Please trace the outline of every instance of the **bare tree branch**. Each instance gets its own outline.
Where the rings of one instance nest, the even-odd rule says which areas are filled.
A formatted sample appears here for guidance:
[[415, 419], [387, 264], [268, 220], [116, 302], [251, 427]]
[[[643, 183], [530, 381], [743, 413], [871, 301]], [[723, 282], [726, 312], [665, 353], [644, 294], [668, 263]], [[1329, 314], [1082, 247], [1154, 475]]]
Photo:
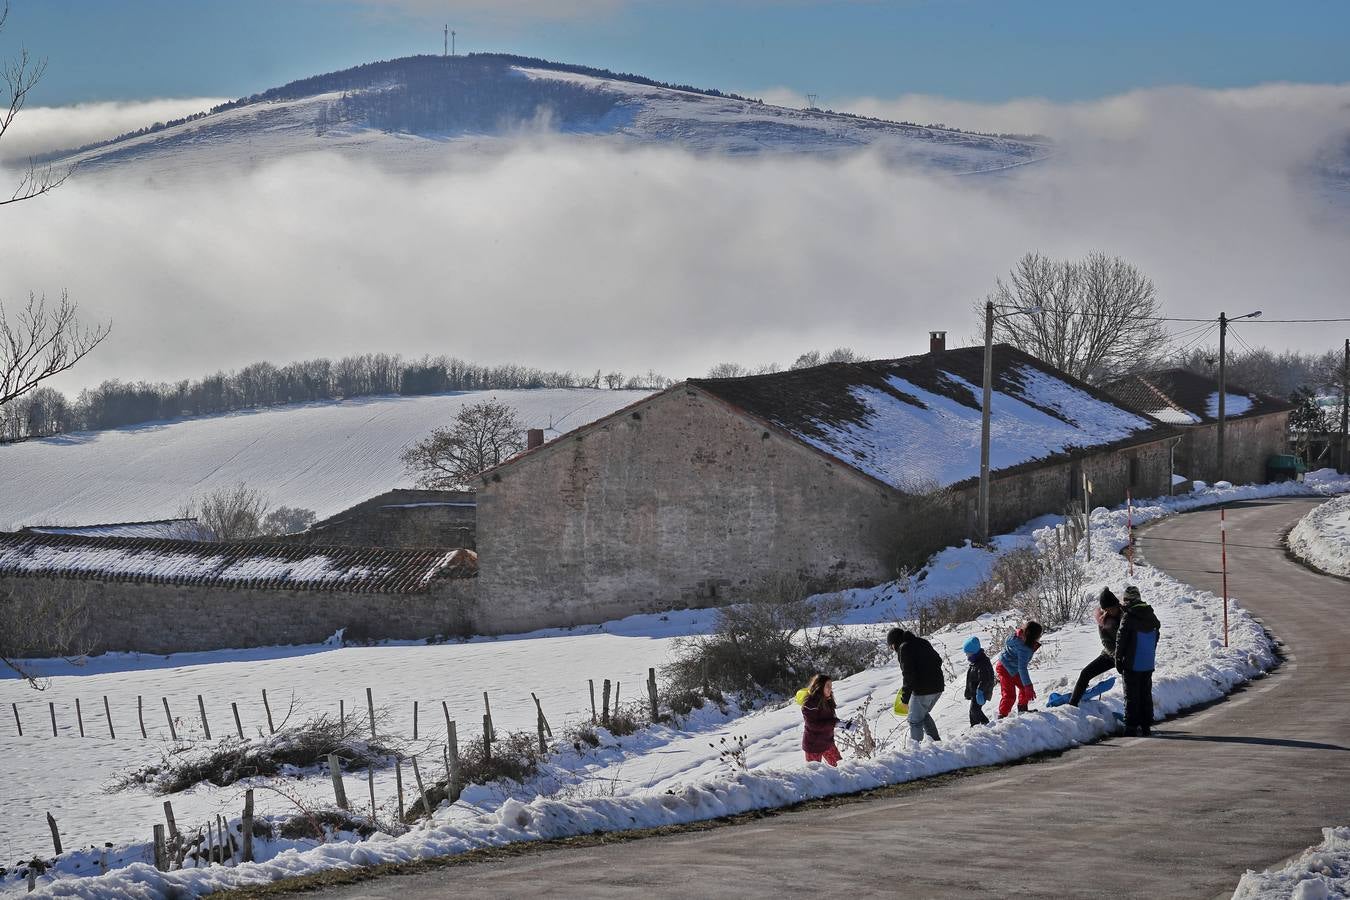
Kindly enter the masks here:
[[63, 292], [59, 305], [49, 307], [45, 297], [37, 297], [31, 293], [24, 308], [11, 317], [0, 301], [0, 406], [20, 397], [37, 387], [41, 382], [71, 368], [103, 341], [110, 332], [110, 323], [84, 327], [79, 321], [77, 305]]
[[[0, 78], [6, 85], [7, 101], [0, 112], [0, 139], [2, 139], [26, 103], [29, 94], [45, 74], [47, 64], [45, 60], [33, 60], [26, 49], [22, 49], [16, 59], [5, 62], [0, 72]], [[70, 175], [73, 170], [55, 171], [50, 164], [43, 166], [30, 158], [26, 171], [8, 199], [0, 198], [0, 205], [7, 205], [40, 196], [60, 186]], [[7, 2], [0, 14], [0, 33], [3, 29], [9, 12]]]
[[522, 437], [523, 427], [514, 408], [494, 400], [462, 407], [452, 427], [435, 429], [430, 435], [407, 448], [401, 456], [407, 473], [415, 478], [420, 487], [432, 489], [470, 489], [476, 475], [505, 461], [524, 447]]

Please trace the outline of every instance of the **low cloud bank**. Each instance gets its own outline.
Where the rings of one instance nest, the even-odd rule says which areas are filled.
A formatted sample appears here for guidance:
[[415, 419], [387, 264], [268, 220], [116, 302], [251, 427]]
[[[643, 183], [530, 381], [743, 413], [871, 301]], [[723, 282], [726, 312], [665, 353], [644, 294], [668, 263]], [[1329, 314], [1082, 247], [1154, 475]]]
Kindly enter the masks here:
[[30, 107], [21, 112], [13, 127], [0, 142], [0, 161], [24, 160], [48, 152], [71, 149], [115, 137], [160, 122], [176, 119], [207, 110], [225, 101], [221, 98], [181, 98], [122, 102], [100, 102], [61, 107]]
[[[1173, 89], [1137, 92], [1092, 103], [1054, 104], [1038, 100], [991, 106], [910, 97], [852, 105], [859, 112], [987, 130], [1051, 133], [1058, 152], [1047, 162], [992, 176], [955, 177], [890, 168], [870, 155], [832, 161], [769, 157], [733, 160], [669, 150], [625, 150], [605, 141], [529, 140], [505, 155], [464, 166], [451, 147], [444, 169], [412, 177], [320, 153], [279, 160], [252, 171], [167, 187], [78, 176], [51, 196], [5, 210], [8, 243], [0, 252], [0, 297], [11, 303], [31, 290], [56, 294], [65, 287], [88, 316], [113, 319], [113, 337], [59, 385], [70, 390], [106, 377], [172, 379], [250, 362], [369, 351], [452, 353], [484, 362], [517, 361], [543, 367], [698, 375], [720, 360], [789, 362], [805, 348], [849, 345], [877, 357], [923, 351], [928, 329], [948, 329], [957, 343], [975, 330], [969, 307], [1027, 250], [1074, 257], [1096, 247], [1126, 257], [1154, 277], [1169, 315], [1206, 316], [1262, 309], [1272, 318], [1344, 315], [1344, 287], [1350, 280], [1348, 197], [1325, 188], [1309, 170], [1350, 128], [1350, 87], [1275, 85], [1240, 91]], [[1332, 341], [1319, 329], [1247, 324], [1241, 330], [1248, 343], [1324, 350]], [[70, 109], [65, 133], [91, 133], [93, 117]], [[34, 127], [33, 110], [15, 126], [15, 137]]]

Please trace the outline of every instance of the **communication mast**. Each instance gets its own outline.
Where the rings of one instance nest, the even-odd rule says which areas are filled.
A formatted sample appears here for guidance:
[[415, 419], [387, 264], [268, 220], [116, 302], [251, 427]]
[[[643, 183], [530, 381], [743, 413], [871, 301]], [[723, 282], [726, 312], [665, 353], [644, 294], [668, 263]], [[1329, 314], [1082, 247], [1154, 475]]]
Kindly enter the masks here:
[[808, 102], [808, 109], [815, 110], [817, 109], [817, 100], [819, 95], [815, 93], [807, 93], [806, 95]]
[[447, 23], [444, 29], [443, 40], [443, 57], [448, 55], [449, 28]]

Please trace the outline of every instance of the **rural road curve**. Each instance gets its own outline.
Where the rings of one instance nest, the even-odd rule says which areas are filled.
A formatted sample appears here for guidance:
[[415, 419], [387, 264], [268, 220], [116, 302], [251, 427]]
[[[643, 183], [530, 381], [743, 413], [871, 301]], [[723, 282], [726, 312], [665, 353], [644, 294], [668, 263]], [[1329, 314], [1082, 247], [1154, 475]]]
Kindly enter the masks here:
[[[1350, 676], [1350, 584], [1306, 569], [1285, 557], [1280, 537], [1317, 501], [1290, 499], [1234, 503], [1228, 511], [1230, 589], [1279, 639], [1289, 659], [1275, 672], [1215, 706], [1157, 727], [1153, 738], [1110, 739], [1035, 765], [979, 774], [902, 796], [782, 814], [745, 825], [604, 846], [546, 850], [503, 861], [390, 876], [326, 891], [328, 897], [412, 899], [452, 896], [689, 897], [867, 896], [900, 893], [920, 897], [1228, 897], [1244, 870], [1269, 866], [1319, 842], [1321, 825], [1350, 824], [1350, 719], [1343, 707]], [[1169, 518], [1140, 532], [1140, 545], [1147, 560], [1194, 586], [1219, 591], [1217, 510], [1205, 510]]]

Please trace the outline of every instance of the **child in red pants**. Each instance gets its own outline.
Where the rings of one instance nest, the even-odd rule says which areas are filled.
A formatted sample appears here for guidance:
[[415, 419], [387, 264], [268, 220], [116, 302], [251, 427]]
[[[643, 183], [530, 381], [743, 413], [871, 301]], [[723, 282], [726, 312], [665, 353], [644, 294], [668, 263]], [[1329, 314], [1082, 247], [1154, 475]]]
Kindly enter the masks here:
[[1041, 646], [1039, 640], [1043, 633], [1042, 625], [1032, 620], [1028, 620], [1015, 633], [1007, 638], [1004, 651], [1000, 654], [995, 670], [1000, 686], [999, 718], [1008, 717], [1015, 702], [1020, 712], [1027, 712], [1030, 701], [1037, 697], [1029, 671], [1029, 664], [1035, 652]]

